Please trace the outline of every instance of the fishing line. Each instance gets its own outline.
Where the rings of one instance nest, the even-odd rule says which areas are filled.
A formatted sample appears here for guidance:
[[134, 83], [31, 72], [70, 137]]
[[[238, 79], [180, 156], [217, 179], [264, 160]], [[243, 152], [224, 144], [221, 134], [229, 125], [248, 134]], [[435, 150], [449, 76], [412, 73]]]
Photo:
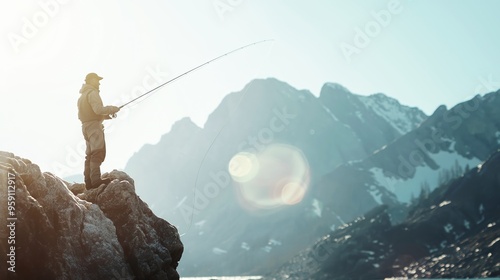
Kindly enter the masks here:
[[[197, 188], [198, 180], [201, 168], [208, 154], [213, 146], [215, 142], [222, 132], [228, 125], [231, 119], [232, 118], [227, 118], [226, 122], [223, 125], [216, 135], [212, 140], [201, 161], [199, 165], [195, 180], [193, 191], [193, 198], [192, 203], [193, 201], [192, 207], [194, 208], [196, 196], [196, 192]], [[235, 108], [232, 113], [234, 113], [244, 98], [248, 91], [248, 87], [246, 87], [242, 93], [241, 96], [236, 104]], [[190, 229], [192, 225], [194, 214], [194, 209], [191, 212], [191, 218], [187, 230], [183, 233], [179, 236], [184, 236]], [[274, 38], [269, 40], [265, 40], [261, 41], [245, 46], [246, 47], [258, 43], [270, 41], [274, 41]], [[274, 42], [269, 49], [267, 53], [267, 57], [269, 56], [273, 47], [274, 47]], [[245, 47], [239, 48], [241, 49]]]
[[120, 109], [147, 95], [172, 82], [198, 69], [212, 62], [222, 58], [223, 57], [251, 46], [259, 44], [266, 42], [274, 41], [274, 39], [267, 39], [265, 40], [257, 41], [230, 51], [212, 59], [201, 64], [175, 77], [146, 92], [118, 107], [120, 108]]

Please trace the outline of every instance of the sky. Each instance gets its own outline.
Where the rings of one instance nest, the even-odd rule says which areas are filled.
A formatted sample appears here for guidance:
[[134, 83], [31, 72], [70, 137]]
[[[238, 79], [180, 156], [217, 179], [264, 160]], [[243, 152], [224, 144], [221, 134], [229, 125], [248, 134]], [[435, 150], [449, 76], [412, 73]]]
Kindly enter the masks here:
[[498, 36], [500, 1], [445, 0], [439, 1], [390, 0], [356, 1], [321, 0], [311, 1], [285, 0], [148, 0], [142, 1], [118, 0], [41, 0], [36, 1], [3, 1], [0, 5], [0, 83], [2, 90], [0, 97], [0, 150], [8, 151], [37, 163], [42, 170], [63, 177], [83, 172], [84, 143], [76, 105], [80, 88], [87, 73], [94, 72], [105, 78], [101, 81], [101, 96], [105, 105], [121, 105], [142, 93], [215, 57], [253, 42], [269, 39], [274, 41], [258, 44], [227, 56], [181, 78], [120, 111], [117, 118], [106, 122], [107, 157], [102, 166], [103, 171], [124, 168], [128, 159], [145, 144], [154, 144], [181, 118], [190, 117], [200, 128], [225, 95], [240, 90], [253, 79], [273, 77], [288, 83], [298, 89], [306, 89], [318, 97], [324, 82], [340, 83], [355, 94], [368, 95], [381, 92], [398, 99], [402, 104], [418, 107], [429, 115], [441, 104], [450, 107], [475, 95], [500, 89], [500, 36]]

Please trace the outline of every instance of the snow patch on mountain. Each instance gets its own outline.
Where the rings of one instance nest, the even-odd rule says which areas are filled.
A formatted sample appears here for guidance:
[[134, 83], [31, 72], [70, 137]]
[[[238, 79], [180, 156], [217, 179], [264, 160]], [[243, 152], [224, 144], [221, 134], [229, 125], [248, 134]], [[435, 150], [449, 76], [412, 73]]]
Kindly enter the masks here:
[[470, 230], [470, 222], [468, 220], [464, 220], [464, 227], [468, 230]]
[[334, 120], [338, 122], [340, 120], [324, 105], [321, 106], [325, 109], [325, 110]]
[[221, 249], [217, 247], [215, 247], [212, 249], [212, 253], [216, 255], [226, 254], [228, 252], [225, 250]]
[[247, 251], [249, 251], [251, 248], [247, 242], [242, 242], [241, 244], [241, 248]]
[[400, 104], [397, 100], [386, 96], [382, 94], [376, 94], [369, 96], [358, 96], [358, 99], [364, 104], [366, 108], [372, 110], [390, 124], [402, 135], [414, 129], [416, 124], [423, 122], [426, 117], [423, 113], [417, 113], [420, 111], [415, 111], [411, 108]]
[[373, 186], [370, 186], [369, 191], [370, 194], [376, 202], [380, 205], [382, 204], [382, 198], [381, 200], [382, 195], [381, 191], [375, 186], [371, 185]]
[[361, 112], [360, 111], [356, 111], [355, 113], [358, 118], [363, 122], [365, 122], [365, 120]]
[[319, 200], [315, 199], [314, 198], [312, 203], [313, 209], [313, 213], [319, 217], [321, 217], [322, 211], [321, 206], [321, 202]]
[[385, 174], [382, 169], [377, 167], [369, 169], [372, 174], [376, 185], [383, 187], [395, 194], [400, 202], [409, 203], [413, 197], [418, 197], [421, 191], [422, 185], [427, 184], [430, 188], [432, 190], [436, 188], [440, 182], [441, 176], [448, 170], [453, 167], [453, 163], [463, 169], [467, 166], [471, 168], [478, 165], [482, 162], [476, 158], [467, 158], [455, 152], [441, 151], [434, 154], [429, 154], [429, 157], [441, 168], [434, 169], [422, 163], [418, 166], [410, 166], [415, 169], [415, 173], [413, 177], [407, 180], [400, 179], [402, 177], [389, 176], [389, 174]]

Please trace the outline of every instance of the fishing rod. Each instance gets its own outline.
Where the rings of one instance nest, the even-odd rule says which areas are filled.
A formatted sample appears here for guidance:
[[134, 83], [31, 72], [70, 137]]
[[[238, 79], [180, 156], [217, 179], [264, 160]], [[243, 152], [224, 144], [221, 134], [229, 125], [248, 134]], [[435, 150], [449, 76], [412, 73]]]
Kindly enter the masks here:
[[267, 40], [263, 40], [252, 43], [238, 48], [221, 55], [212, 59], [181, 74], [150, 90], [131, 100], [124, 104], [118, 107], [120, 108], [120, 109], [147, 95], [160, 88], [194, 71], [212, 62], [230, 54], [241, 50], [254, 45], [270, 41], [275, 41], [272, 39], [265, 39]]

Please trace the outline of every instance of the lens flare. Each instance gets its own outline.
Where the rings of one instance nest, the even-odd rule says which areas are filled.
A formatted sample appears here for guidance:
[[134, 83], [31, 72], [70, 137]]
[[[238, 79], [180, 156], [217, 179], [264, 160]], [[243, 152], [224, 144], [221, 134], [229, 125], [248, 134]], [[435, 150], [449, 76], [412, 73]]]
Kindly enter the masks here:
[[292, 182], [287, 184], [282, 188], [281, 197], [283, 203], [289, 205], [293, 205], [299, 203], [303, 198], [305, 194], [306, 189], [307, 188], [302, 185], [295, 182]]
[[259, 163], [256, 156], [254, 154], [246, 152], [241, 152], [232, 157], [229, 163], [228, 168], [230, 174], [234, 181], [239, 182], [246, 182], [252, 179], [257, 173], [259, 169]]
[[301, 202], [307, 191], [309, 183], [309, 165], [303, 153], [297, 148], [291, 145], [279, 144], [271, 144], [257, 154], [245, 152], [241, 152], [235, 155], [231, 160], [229, 164], [229, 172], [235, 182], [238, 189], [239, 200], [244, 208], [252, 210], [258, 210], [273, 209], [297, 204]]

